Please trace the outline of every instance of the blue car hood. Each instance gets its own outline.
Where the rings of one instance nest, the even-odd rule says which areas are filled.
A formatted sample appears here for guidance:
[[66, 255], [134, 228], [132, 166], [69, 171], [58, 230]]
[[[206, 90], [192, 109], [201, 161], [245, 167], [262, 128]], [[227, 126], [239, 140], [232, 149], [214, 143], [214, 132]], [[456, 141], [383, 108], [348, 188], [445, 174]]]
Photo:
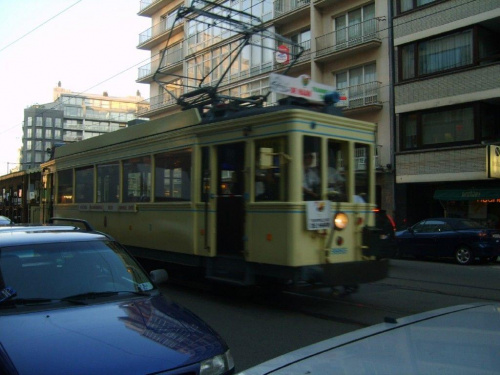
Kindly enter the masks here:
[[204, 359], [223, 353], [227, 350], [226, 344], [216, 333], [192, 313], [159, 295], [155, 297], [83, 306], [73, 306], [65, 308], [0, 316], [0, 358], [8, 357], [20, 374], [144, 374], [193, 365]]

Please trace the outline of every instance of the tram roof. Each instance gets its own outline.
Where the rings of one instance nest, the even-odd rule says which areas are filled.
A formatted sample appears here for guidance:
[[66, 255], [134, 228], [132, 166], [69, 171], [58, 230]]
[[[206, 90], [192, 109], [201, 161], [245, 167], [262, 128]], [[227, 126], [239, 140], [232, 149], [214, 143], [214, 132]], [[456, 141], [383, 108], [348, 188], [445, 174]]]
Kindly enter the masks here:
[[[137, 139], [158, 135], [163, 133], [193, 126], [227, 121], [235, 119], [274, 113], [292, 110], [301, 110], [305, 112], [315, 113], [319, 115], [332, 115], [331, 110], [325, 110], [326, 106], [310, 104], [308, 105], [286, 104], [271, 106], [257, 108], [253, 107], [236, 111], [226, 110], [220, 112], [220, 116], [211, 116], [203, 117], [198, 109], [194, 108], [157, 119], [98, 136], [82, 141], [64, 145], [55, 149], [55, 157], [58, 158], [85, 152], [91, 150], [101, 148], [110, 145]], [[332, 114], [338, 116], [341, 112], [335, 107]], [[355, 120], [342, 118], [349, 122], [360, 122]]]

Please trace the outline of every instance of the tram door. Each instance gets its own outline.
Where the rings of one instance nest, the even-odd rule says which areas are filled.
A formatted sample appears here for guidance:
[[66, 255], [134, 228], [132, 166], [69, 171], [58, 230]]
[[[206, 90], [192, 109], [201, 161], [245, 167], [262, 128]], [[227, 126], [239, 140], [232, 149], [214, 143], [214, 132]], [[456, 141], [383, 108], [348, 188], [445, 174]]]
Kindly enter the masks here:
[[245, 209], [244, 208], [244, 188], [245, 184], [244, 177], [244, 143], [236, 143], [219, 146], [217, 150], [217, 176], [218, 181], [217, 202], [217, 251], [218, 255], [234, 255], [242, 256], [244, 248], [243, 240], [244, 234]]

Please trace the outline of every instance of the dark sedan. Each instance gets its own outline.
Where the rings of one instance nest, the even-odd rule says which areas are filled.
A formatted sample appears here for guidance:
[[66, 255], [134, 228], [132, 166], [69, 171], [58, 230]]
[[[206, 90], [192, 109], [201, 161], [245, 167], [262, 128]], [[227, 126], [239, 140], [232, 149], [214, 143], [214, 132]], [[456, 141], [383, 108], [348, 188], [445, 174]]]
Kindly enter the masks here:
[[500, 230], [485, 228], [473, 220], [461, 218], [430, 218], [421, 221], [405, 230], [399, 231], [396, 234], [398, 249], [398, 255], [402, 257], [409, 256], [419, 258], [427, 257], [450, 258], [455, 259], [457, 263], [466, 265], [473, 263], [476, 259], [480, 259], [484, 261], [494, 261], [500, 254]]
[[121, 245], [108, 236], [92, 230], [82, 230], [72, 226], [2, 226], [0, 230], [0, 374], [157, 374], [228, 375], [234, 371], [234, 364], [226, 343], [216, 332], [192, 313], [163, 296], [155, 284], [166, 280], [166, 270], [154, 270], [148, 275]]

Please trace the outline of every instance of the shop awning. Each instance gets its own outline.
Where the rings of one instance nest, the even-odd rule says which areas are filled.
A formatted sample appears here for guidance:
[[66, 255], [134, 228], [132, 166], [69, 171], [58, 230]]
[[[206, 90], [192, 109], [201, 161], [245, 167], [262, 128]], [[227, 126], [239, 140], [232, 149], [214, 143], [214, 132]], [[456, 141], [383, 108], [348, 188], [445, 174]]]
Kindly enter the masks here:
[[500, 189], [468, 189], [460, 190], [436, 190], [433, 197], [438, 200], [443, 200], [447, 201], [454, 200], [458, 200], [462, 201], [469, 200], [483, 200], [500, 199]]

